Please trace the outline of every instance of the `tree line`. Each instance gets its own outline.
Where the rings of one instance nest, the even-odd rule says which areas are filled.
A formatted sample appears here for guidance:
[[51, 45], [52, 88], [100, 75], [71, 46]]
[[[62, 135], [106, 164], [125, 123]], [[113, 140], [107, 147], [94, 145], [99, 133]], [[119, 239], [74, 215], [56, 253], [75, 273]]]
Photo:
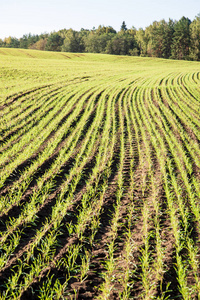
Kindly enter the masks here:
[[168, 22], [164, 20], [159, 21], [155, 21], [149, 26], [144, 29], [140, 28], [138, 30], [134, 27], [128, 29], [124, 21], [122, 24], [120, 31], [117, 32], [112, 26], [100, 26], [91, 30], [85, 29], [82, 28], [79, 32], [72, 29], [64, 29], [57, 32], [48, 33], [37, 35], [28, 34], [18, 39], [14, 37], [9, 37], [2, 40], [0, 38], [0, 47], [9, 47], [16, 48], [33, 49], [51, 51], [76, 52], [81, 53], [87, 52], [92, 53], [102, 53], [120, 55], [128, 55], [153, 57], [189, 60], [200, 60], [200, 14], [198, 14], [192, 22], [189, 18], [183, 17], [178, 21], [170, 19]]

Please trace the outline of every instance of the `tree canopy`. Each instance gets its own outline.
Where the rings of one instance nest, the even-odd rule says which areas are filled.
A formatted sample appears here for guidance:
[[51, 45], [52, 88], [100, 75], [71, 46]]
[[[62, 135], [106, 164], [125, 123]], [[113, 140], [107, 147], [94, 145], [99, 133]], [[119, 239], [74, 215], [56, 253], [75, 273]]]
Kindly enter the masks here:
[[171, 18], [167, 21], [163, 20], [154, 22], [144, 29], [139, 27], [138, 31], [135, 27], [128, 29], [124, 20], [118, 33], [113, 27], [100, 25], [96, 30], [93, 26], [92, 30], [84, 29], [82, 28], [79, 32], [72, 29], [63, 29], [57, 32], [36, 35], [28, 34], [19, 39], [12, 37], [8, 37], [3, 40], [0, 39], [0, 47], [25, 48], [52, 51], [75, 52], [80, 52], [103, 53], [121, 55], [133, 55], [155, 57], [177, 59], [200, 60], [200, 14], [198, 14], [193, 21], [183, 16], [180, 20], [174, 22]]

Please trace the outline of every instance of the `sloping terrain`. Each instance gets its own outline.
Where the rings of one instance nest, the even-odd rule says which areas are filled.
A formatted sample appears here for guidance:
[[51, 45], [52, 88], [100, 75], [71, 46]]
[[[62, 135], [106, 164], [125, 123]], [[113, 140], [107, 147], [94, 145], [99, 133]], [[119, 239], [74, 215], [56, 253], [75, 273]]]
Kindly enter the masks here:
[[0, 226], [0, 281], [1, 299], [200, 299], [199, 256], [200, 250], [200, 64], [195, 62], [176, 61], [148, 58], [85, 54], [57, 53], [15, 49], [0, 49], [0, 58]]

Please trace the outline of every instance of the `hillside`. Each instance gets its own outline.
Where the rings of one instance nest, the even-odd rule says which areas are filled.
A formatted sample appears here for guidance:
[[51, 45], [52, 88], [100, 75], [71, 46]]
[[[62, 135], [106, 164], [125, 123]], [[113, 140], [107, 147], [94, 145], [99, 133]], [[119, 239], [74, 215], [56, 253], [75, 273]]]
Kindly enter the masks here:
[[200, 205], [200, 63], [196, 62], [96, 54], [65, 53], [1, 48], [0, 53], [0, 256], [0, 283], [1, 299], [158, 299], [199, 299], [200, 295]]

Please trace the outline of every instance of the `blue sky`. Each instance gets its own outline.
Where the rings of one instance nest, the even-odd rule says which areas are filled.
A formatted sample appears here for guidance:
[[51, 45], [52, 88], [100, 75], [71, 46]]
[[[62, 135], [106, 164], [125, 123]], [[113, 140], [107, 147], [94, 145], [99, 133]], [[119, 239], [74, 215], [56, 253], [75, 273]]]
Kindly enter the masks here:
[[170, 18], [174, 20], [178, 20], [183, 16], [187, 17], [193, 20], [200, 11], [200, 0], [119, 0], [69, 0], [0, 0], [0, 39], [10, 36], [18, 38], [27, 33], [38, 34], [48, 32], [57, 31], [64, 28], [78, 30], [82, 28], [91, 29], [100, 25], [111, 26], [118, 31], [123, 21], [125, 21], [128, 28], [134, 27], [139, 28], [144, 28], [149, 25], [154, 21], [158, 21], [162, 19], [168, 20]]

